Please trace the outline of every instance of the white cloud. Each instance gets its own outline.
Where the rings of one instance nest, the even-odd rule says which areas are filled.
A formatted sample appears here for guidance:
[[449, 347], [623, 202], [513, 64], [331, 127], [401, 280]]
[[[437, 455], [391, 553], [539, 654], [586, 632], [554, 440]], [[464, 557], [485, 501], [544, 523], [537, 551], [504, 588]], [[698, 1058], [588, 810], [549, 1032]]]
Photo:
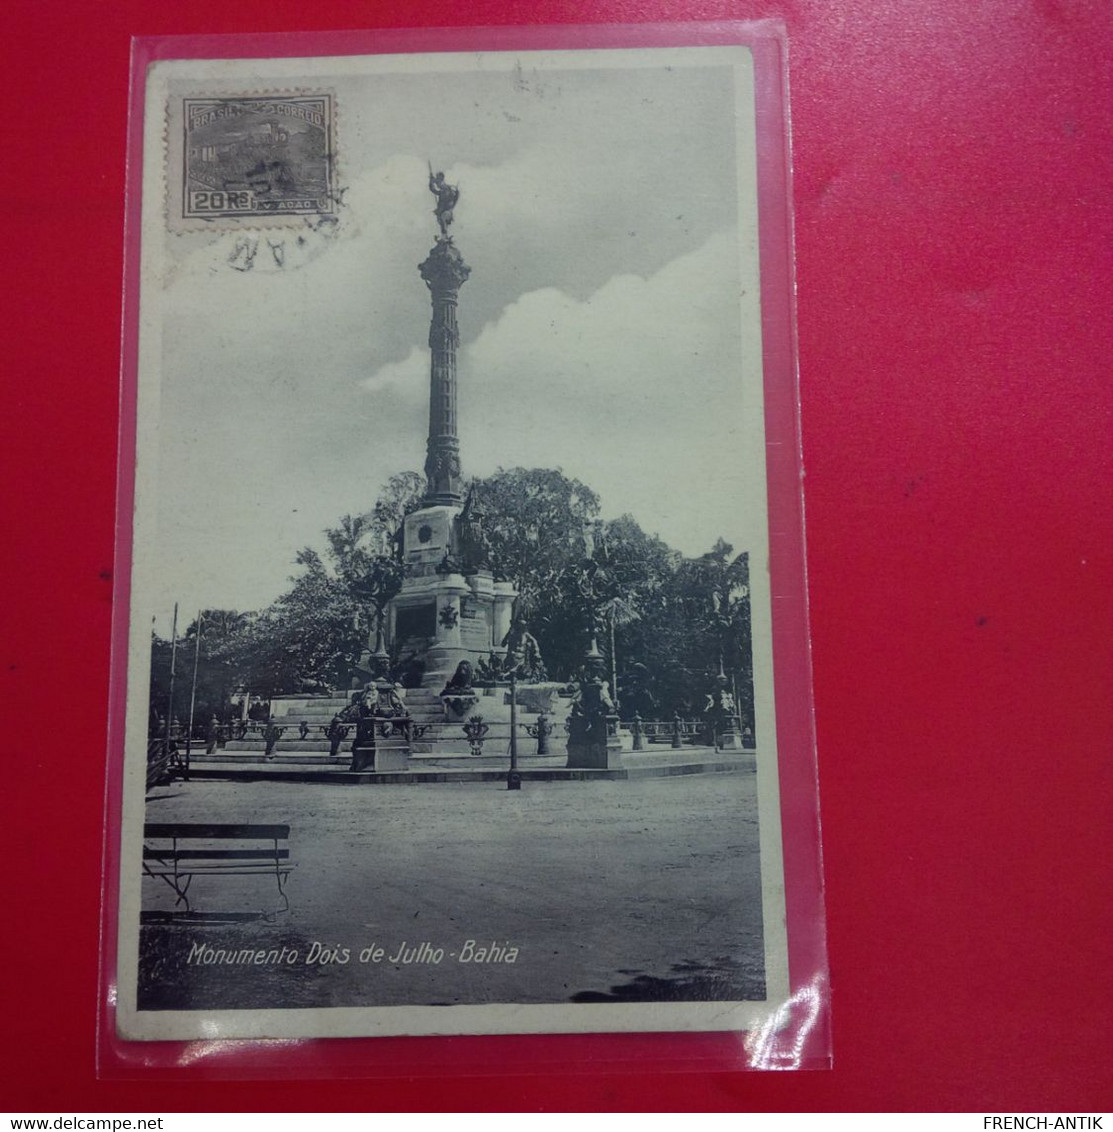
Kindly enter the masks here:
[[[465, 472], [483, 475], [500, 466], [559, 466], [599, 491], [608, 515], [631, 511], [642, 525], [689, 554], [703, 553], [720, 534], [744, 546], [751, 516], [738, 502], [748, 495], [742, 435], [744, 406], [739, 368], [737, 283], [730, 236], [719, 236], [648, 277], [619, 275], [581, 302], [553, 287], [530, 292], [515, 300], [462, 351], [459, 361], [459, 419]], [[363, 384], [376, 397], [404, 398], [416, 409], [428, 404], [428, 352], [416, 349], [404, 361], [383, 367]]]

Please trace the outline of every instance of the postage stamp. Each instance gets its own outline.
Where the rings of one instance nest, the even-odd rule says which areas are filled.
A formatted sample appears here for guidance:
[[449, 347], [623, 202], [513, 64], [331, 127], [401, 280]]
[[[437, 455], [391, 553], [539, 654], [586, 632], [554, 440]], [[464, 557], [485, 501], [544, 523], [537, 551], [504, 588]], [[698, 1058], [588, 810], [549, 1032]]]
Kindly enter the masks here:
[[171, 221], [232, 221], [239, 227], [248, 222], [270, 226], [290, 218], [331, 215], [335, 212], [334, 141], [334, 106], [331, 92], [211, 97], [184, 97], [172, 101], [168, 158], [180, 166], [168, 180], [172, 196], [168, 210]]

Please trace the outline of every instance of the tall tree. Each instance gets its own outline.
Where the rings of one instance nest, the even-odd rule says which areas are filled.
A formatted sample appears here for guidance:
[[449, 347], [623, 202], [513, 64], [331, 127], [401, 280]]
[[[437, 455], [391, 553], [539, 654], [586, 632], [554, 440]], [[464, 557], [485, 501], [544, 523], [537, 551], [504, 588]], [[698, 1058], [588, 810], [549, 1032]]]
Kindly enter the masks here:
[[597, 517], [600, 503], [595, 493], [580, 481], [566, 476], [558, 469], [502, 469], [473, 485], [485, 513], [492, 568], [498, 576], [514, 583], [518, 591], [517, 613], [531, 619], [547, 590], [554, 584], [582, 546], [584, 526]]
[[602, 599], [601, 612], [602, 646], [621, 701], [623, 674], [634, 665], [657, 659], [648, 648], [652, 627], [660, 622], [668, 585], [683, 558], [658, 537], [644, 532], [634, 518], [628, 514], [601, 525], [595, 540], [594, 557], [600, 564], [594, 586]]
[[321, 686], [346, 686], [354, 666], [365, 647], [374, 645], [375, 630], [389, 601], [399, 590], [404, 572], [398, 553], [397, 532], [406, 514], [420, 506], [425, 479], [411, 471], [391, 477], [372, 509], [362, 514], [342, 516], [336, 526], [326, 529], [324, 552], [307, 546], [295, 558], [301, 572], [291, 577], [289, 590], [265, 609], [246, 618], [217, 654], [254, 694], [266, 696], [292, 693]]
[[699, 557], [682, 562], [673, 579], [669, 602], [670, 611], [662, 636], [673, 641], [674, 660], [666, 698], [685, 716], [698, 713], [719, 667], [737, 685], [741, 710], [752, 719], [752, 684], [751, 629], [748, 553], [735, 554], [732, 547], [720, 538], [710, 552]]
[[329, 571], [317, 551], [303, 550], [296, 559], [304, 571], [292, 578], [290, 590], [247, 623], [235, 645], [245, 679], [253, 694], [264, 696], [293, 693], [320, 686], [345, 686], [351, 666], [359, 656], [366, 634], [358, 602], [337, 575]]
[[[224, 721], [228, 716], [232, 694], [243, 678], [236, 643], [252, 616], [235, 610], [206, 609], [178, 637], [174, 715], [184, 723], [188, 719], [190, 698], [194, 692], [193, 668], [196, 657], [195, 726], [202, 729], [213, 715]], [[152, 713], [164, 716], [167, 710], [171, 649], [170, 642], [153, 635], [152, 646], [151, 687]]]
[[[417, 472], [409, 471], [393, 475], [382, 489], [371, 513], [375, 529], [385, 540], [394, 541], [398, 538], [405, 517], [421, 506], [426, 486], [426, 479]], [[385, 542], [381, 549], [384, 554], [388, 551]]]

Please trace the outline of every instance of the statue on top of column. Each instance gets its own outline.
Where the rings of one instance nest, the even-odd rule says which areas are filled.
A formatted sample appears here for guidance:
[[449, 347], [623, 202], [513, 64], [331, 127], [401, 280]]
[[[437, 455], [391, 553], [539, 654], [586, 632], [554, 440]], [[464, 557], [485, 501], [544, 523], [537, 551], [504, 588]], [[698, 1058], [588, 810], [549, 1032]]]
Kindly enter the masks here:
[[443, 238], [448, 238], [448, 227], [452, 224], [454, 217], [454, 209], [459, 199], [459, 187], [448, 183], [443, 172], [434, 172], [429, 162], [429, 188], [436, 198], [434, 213]]

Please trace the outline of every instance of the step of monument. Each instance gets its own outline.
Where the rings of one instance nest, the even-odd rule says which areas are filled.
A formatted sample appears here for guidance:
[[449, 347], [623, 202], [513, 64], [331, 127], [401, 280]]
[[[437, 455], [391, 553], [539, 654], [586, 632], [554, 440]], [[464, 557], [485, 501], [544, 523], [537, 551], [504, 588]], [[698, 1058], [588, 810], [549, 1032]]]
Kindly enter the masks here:
[[272, 710], [272, 716], [276, 721], [292, 719], [317, 719], [328, 720], [335, 714], [344, 710], [348, 705], [348, 701], [339, 700], [325, 704], [318, 704], [292, 707], [287, 710]]
[[[412, 753], [409, 762], [410, 769], [457, 769], [461, 770], [483, 768], [509, 770], [509, 755], [473, 755], [466, 751], [462, 752]], [[533, 766], [564, 766], [567, 757], [564, 753], [539, 756], [535, 754], [517, 755], [518, 767]]]
[[[426, 725], [422, 735], [424, 739], [437, 741], [460, 738], [466, 738], [468, 734], [464, 728], [464, 722], [446, 722], [442, 719]], [[487, 741], [497, 741], [508, 742], [510, 733], [509, 727], [492, 724], [484, 734]], [[520, 727], [518, 733], [520, 742], [526, 741], [528, 737]]]
[[[329, 752], [330, 744], [327, 739], [306, 739], [279, 739], [275, 749], [281, 751]], [[243, 740], [230, 740], [222, 750], [232, 753], [248, 751], [264, 751], [266, 746], [265, 741], [261, 739], [245, 739]]]
[[439, 693], [422, 688], [411, 688], [404, 690], [404, 697], [407, 703], [412, 702], [421, 703], [438, 704], [441, 702]]
[[319, 704], [325, 704], [347, 699], [350, 693], [346, 691], [338, 691], [329, 695], [307, 695], [303, 696], [291, 695], [276, 696], [271, 701], [272, 709], [284, 704], [290, 705]]
[[[291, 713], [287, 715], [273, 716], [271, 720], [275, 725], [285, 727], [297, 727], [303, 722], [314, 728], [321, 726], [327, 726], [338, 712], [310, 715], [302, 713]], [[261, 725], [261, 721], [253, 721], [253, 722]]]
[[[346, 765], [352, 760], [353, 755], [349, 747], [343, 747], [334, 758], [326, 752], [315, 752], [277, 751], [268, 757], [264, 751], [217, 752], [212, 755], [194, 755], [191, 759], [191, 764], [196, 762], [209, 763], [216, 762], [253, 764], [264, 763], [285, 765], [289, 764]], [[381, 748], [382, 751], [394, 752], [394, 748]]]
[[[327, 724], [315, 724], [310, 726], [304, 738], [297, 724], [278, 723], [277, 727], [281, 732], [278, 742], [282, 743], [300, 739], [325, 740], [326, 736]], [[228, 742], [265, 742], [265, 734], [262, 728], [253, 728], [243, 734], [233, 733], [229, 738]]]
[[217, 752], [212, 755], [196, 755], [191, 758], [191, 765], [197, 764], [203, 766], [212, 764], [288, 766], [334, 766], [342, 769], [347, 767], [351, 760], [351, 751], [342, 751], [335, 757], [329, 757], [327, 753], [322, 754], [277, 752], [269, 759], [261, 752]]
[[[271, 721], [274, 725], [285, 729], [287, 736], [292, 732], [296, 732], [303, 723], [307, 725], [312, 733], [317, 734], [321, 728], [327, 728], [337, 713], [332, 715], [307, 717], [295, 715], [274, 717]], [[263, 726], [259, 725], [260, 734]]]

